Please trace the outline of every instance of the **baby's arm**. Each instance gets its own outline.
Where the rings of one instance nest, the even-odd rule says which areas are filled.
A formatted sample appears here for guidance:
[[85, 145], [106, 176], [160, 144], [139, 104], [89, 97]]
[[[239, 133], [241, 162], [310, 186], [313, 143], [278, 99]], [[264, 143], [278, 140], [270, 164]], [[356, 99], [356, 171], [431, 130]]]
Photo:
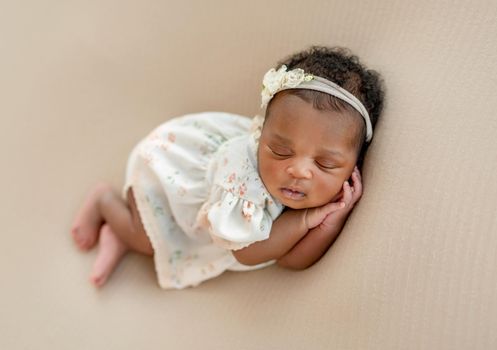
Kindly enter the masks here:
[[340, 202], [334, 202], [317, 208], [297, 210], [288, 210], [283, 213], [273, 222], [269, 238], [265, 240], [256, 242], [245, 248], [233, 251], [233, 254], [240, 263], [247, 265], [254, 265], [275, 259], [279, 259], [289, 252], [309, 231], [321, 224], [329, 214], [342, 208], [343, 204]]
[[362, 184], [359, 170], [356, 168], [352, 175], [352, 187], [348, 182], [344, 183], [343, 190], [343, 195], [341, 199], [345, 204], [344, 208], [329, 214], [322, 223], [313, 229], [286, 254], [277, 261], [278, 265], [284, 267], [294, 269], [304, 269], [312, 265], [324, 255], [341, 231], [354, 205], [360, 198], [362, 194]]

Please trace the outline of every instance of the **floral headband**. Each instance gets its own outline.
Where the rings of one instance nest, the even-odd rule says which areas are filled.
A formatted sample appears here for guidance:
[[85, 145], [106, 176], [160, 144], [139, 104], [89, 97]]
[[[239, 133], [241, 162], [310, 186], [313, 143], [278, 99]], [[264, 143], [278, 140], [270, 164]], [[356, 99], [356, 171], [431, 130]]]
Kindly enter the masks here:
[[305, 73], [303, 69], [297, 68], [287, 72], [287, 66], [283, 65], [276, 71], [273, 67], [264, 75], [263, 82], [263, 89], [261, 93], [261, 108], [266, 107], [275, 94], [280, 91], [290, 89], [308, 89], [323, 92], [336, 97], [346, 102], [359, 112], [365, 121], [366, 125], [366, 142], [370, 142], [373, 135], [373, 131], [371, 121], [368, 112], [362, 103], [352, 94], [335, 83], [320, 77]]

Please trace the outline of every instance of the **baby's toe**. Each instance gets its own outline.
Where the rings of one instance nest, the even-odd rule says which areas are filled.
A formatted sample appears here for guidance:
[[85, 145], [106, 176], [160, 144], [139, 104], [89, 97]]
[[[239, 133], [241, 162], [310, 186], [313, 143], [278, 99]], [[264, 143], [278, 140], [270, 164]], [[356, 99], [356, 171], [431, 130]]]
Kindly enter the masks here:
[[106, 277], [104, 276], [94, 274], [96, 275], [90, 275], [90, 281], [96, 288], [100, 287], [105, 284], [106, 280]]

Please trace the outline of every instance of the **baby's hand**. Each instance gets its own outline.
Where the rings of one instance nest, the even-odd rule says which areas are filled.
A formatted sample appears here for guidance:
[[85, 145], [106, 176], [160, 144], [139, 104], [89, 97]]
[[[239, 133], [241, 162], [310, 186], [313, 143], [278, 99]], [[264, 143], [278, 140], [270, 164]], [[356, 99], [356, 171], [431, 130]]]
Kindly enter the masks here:
[[304, 221], [307, 228], [309, 230], [314, 228], [321, 224], [330, 214], [339, 210], [345, 207], [345, 203], [341, 201], [331, 202], [320, 207], [310, 208], [305, 211]]
[[322, 206], [310, 209], [307, 209], [306, 214], [305, 221], [308, 229], [311, 229], [320, 225], [322, 225], [324, 229], [331, 227], [335, 227], [337, 224], [342, 225], [349, 214], [362, 195], [362, 185], [360, 172], [356, 166], [351, 176], [352, 180], [352, 185], [350, 185], [348, 181], [344, 182], [341, 196], [334, 202], [329, 203]]
[[343, 185], [342, 194], [335, 203], [344, 203], [340, 210], [337, 210], [329, 213], [323, 220], [320, 224], [323, 229], [327, 230], [338, 227], [341, 228], [344, 224], [346, 219], [352, 210], [354, 206], [359, 200], [361, 198], [363, 189], [362, 185], [362, 181], [360, 172], [357, 167], [355, 167], [351, 177], [352, 181], [351, 185], [347, 180]]

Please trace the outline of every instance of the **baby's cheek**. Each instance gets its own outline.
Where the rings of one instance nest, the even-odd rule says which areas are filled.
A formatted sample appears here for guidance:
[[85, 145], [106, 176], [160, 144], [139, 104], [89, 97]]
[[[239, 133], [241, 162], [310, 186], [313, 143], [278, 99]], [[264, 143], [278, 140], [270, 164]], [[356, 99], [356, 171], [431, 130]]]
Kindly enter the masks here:
[[267, 161], [261, 161], [259, 165], [259, 169], [260, 175], [265, 185], [270, 189], [274, 184], [277, 180], [275, 179], [277, 178], [280, 171], [277, 165], [275, 162]]
[[332, 181], [334, 182], [323, 182], [322, 186], [321, 187], [321, 192], [323, 196], [326, 203], [335, 201], [342, 196], [342, 184], [337, 181]]
[[328, 202], [336, 202], [343, 194], [343, 190], [342, 188], [337, 191], [334, 191], [335, 195], [331, 197], [330, 201]]

